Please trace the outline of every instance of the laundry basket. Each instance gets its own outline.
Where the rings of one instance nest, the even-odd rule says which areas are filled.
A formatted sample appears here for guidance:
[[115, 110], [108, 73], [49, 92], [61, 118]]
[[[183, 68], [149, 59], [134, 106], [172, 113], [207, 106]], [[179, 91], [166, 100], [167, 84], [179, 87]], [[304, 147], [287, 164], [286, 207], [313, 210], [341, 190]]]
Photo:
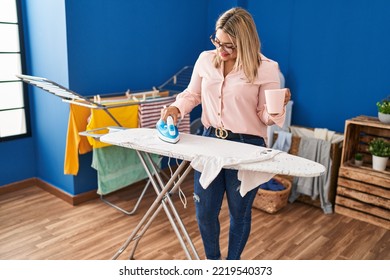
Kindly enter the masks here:
[[286, 188], [284, 190], [278, 191], [266, 190], [259, 188], [252, 207], [269, 213], [275, 213], [287, 205], [289, 196], [291, 191], [292, 183], [287, 179], [280, 176], [276, 176], [273, 178]]

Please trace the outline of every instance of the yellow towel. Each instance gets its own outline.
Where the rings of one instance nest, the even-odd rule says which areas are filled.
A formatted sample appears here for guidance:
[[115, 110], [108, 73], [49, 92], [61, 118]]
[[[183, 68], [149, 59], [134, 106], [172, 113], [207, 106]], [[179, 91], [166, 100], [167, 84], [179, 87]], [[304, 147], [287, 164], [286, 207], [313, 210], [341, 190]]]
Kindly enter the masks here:
[[[129, 106], [114, 108], [108, 110], [115, 118], [119, 122], [122, 127], [130, 128], [134, 128], [138, 127], [138, 105]], [[115, 122], [104, 110], [98, 109], [91, 109], [91, 118], [87, 126], [87, 130], [88, 130], [110, 126], [119, 126]], [[99, 148], [111, 145], [109, 144], [103, 143], [91, 137], [87, 137], [89, 142], [93, 148]]]
[[[78, 154], [84, 154], [93, 150], [91, 148], [98, 148], [110, 145], [108, 144], [102, 143], [90, 137], [84, 137], [79, 135], [79, 132], [109, 126], [118, 126], [107, 113], [100, 109], [91, 109], [78, 105], [70, 104], [70, 112], [69, 116], [67, 137], [66, 144], [64, 166], [64, 174], [77, 175], [79, 168]], [[123, 127], [130, 128], [138, 127], [138, 105], [121, 107], [109, 109], [110, 113], [115, 117]]]
[[79, 132], [86, 130], [87, 124], [88, 119], [90, 115], [90, 109], [85, 107], [72, 104], [70, 104], [70, 111], [69, 115], [67, 136], [66, 143], [65, 153], [64, 168], [64, 174], [77, 175], [79, 169], [79, 165], [78, 154], [84, 154], [92, 150], [92, 147], [86, 138], [79, 135]]

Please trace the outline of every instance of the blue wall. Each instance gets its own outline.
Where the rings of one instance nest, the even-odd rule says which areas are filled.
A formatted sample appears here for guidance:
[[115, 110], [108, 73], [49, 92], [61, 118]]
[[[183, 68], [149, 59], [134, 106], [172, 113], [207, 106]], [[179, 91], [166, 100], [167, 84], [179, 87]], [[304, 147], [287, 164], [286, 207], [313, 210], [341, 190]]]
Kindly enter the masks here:
[[[30, 1], [24, 0], [26, 39], [26, 48], [28, 56], [28, 74], [46, 77], [82, 94], [90, 94], [145, 89], [160, 85], [183, 66], [193, 64], [202, 50], [213, 48], [207, 37], [213, 32], [215, 21], [222, 12], [231, 7], [238, 5], [248, 9], [254, 16], [262, 42], [262, 50], [266, 56], [278, 61], [286, 79], [286, 86], [291, 88], [294, 101], [292, 124], [314, 127], [324, 127], [343, 132], [345, 120], [361, 114], [373, 116], [377, 114], [375, 102], [390, 94], [388, 74], [390, 70], [390, 39], [388, 35], [390, 31], [390, 0], [316, 0], [240, 0], [186, 0], [147, 0], [143, 1], [109, 0], [40, 0]], [[68, 106], [57, 98], [35, 88], [30, 88], [30, 97], [33, 135], [29, 138], [0, 143], [0, 186], [32, 177], [38, 177], [71, 194], [77, 194], [96, 188], [96, 174], [90, 166], [91, 160], [90, 154], [81, 157], [80, 173], [76, 177], [63, 174], [63, 166], [68, 110]]]
[[[26, 45], [28, 65], [28, 74], [45, 77], [84, 95], [132, 90], [148, 89], [161, 84], [186, 65], [193, 65], [200, 52], [205, 48], [204, 34], [208, 33], [207, 28], [208, 0], [195, 0], [187, 1], [173, 0], [161, 1], [157, 0], [139, 1], [118, 0], [114, 2], [109, 0], [90, 1], [86, 0], [43, 0], [31, 1], [23, 0], [23, 6], [25, 13]], [[60, 99], [31, 86], [30, 93], [33, 137], [0, 145], [0, 153], [3, 149], [15, 163], [13, 167], [8, 166], [10, 160], [2, 157], [0, 161], [0, 168], [4, 165], [4, 169], [11, 169], [7, 176], [0, 176], [0, 186], [32, 177], [37, 177], [73, 195], [97, 188], [96, 173], [91, 167], [91, 154], [80, 156], [80, 168], [77, 176], [63, 175], [63, 169], [66, 133], [69, 110], [68, 105], [60, 101]], [[28, 158], [23, 158], [12, 152], [8, 146], [14, 147], [22, 152], [27, 149], [31, 153], [23, 153]], [[28, 143], [28, 146], [23, 146], [18, 142]], [[18, 172], [19, 166], [26, 172]]]
[[207, 32], [206, 28], [207, 8], [207, 1], [191, 0], [187, 1], [173, 0], [158, 1], [154, 0], [138, 1], [116, 0], [85, 1], [74, 0], [66, 2], [67, 25], [68, 37], [69, 73], [70, 87], [74, 90], [86, 94], [91, 94], [113, 92], [123, 92], [128, 89], [132, 90], [149, 89], [153, 86], [159, 86], [185, 65], [193, 65], [200, 52], [204, 49], [204, 37]]
[[31, 137], [17, 140], [10, 141], [4, 142], [0, 142], [0, 186], [35, 177], [36, 174], [35, 151], [33, 139]]
[[[0, 186], [33, 177], [37, 177], [71, 193], [73, 186], [71, 180], [63, 175], [61, 164], [61, 157], [63, 162], [63, 152], [65, 137], [65, 126], [67, 110], [57, 99], [34, 88], [28, 90], [35, 93], [29, 94], [32, 131], [32, 137], [14, 141], [0, 143], [0, 168], [1, 172], [0, 181]], [[65, 22], [63, 1], [36, 0], [38, 1], [22, 1], [23, 18], [26, 47], [27, 65], [27, 73], [45, 77], [58, 81], [64, 85], [68, 85]]]
[[[27, 68], [28, 74], [47, 78], [56, 81], [64, 86], [68, 86], [68, 69], [67, 56], [66, 25], [63, 1], [38, 0], [36, 1], [23, 1], [24, 13], [24, 20], [26, 40], [27, 64]], [[32, 125], [34, 143], [36, 172], [35, 176], [69, 193], [74, 193], [73, 177], [63, 175], [63, 169], [65, 142], [66, 136], [67, 118], [69, 110], [59, 99], [35, 87], [30, 87], [29, 97], [31, 101]]]
[[254, 15], [263, 44], [263, 50], [265, 54], [279, 62], [286, 79], [286, 86], [291, 89], [294, 101], [292, 120], [293, 124], [311, 127], [323, 127], [343, 132], [345, 121], [358, 115], [366, 115], [377, 116], [375, 103], [390, 94], [390, 53], [390, 19], [389, 15], [390, 7], [390, 1], [384, 0], [316, 0], [279, 0], [277, 1], [248, 1], [248, 10]]
[[[138, 1], [116, 0], [114, 6], [111, 0], [89, 1], [66, 1], [67, 33], [69, 76], [69, 87], [76, 92], [86, 95], [102, 93], [123, 92], [129, 89], [133, 91], [144, 89], [150, 89], [154, 86], [159, 86], [184, 66], [193, 65], [200, 52], [204, 49], [204, 34], [206, 33], [207, 1], [192, 0], [188, 1], [173, 0], [161, 1], [154, 0], [144, 1]], [[96, 188], [95, 176], [78, 175], [75, 180], [76, 194], [85, 190], [85, 186], [90, 186], [89, 190]], [[86, 159], [84, 164], [80, 165], [80, 172], [89, 168], [91, 160]]]

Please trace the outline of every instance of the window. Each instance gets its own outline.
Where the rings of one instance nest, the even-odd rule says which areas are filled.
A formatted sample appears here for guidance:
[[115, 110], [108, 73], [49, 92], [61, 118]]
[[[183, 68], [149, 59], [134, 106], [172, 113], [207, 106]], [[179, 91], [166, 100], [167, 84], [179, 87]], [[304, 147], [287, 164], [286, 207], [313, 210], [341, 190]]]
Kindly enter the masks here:
[[26, 87], [15, 75], [22, 74], [24, 67], [24, 55], [22, 45], [22, 31], [21, 18], [19, 10], [19, 5], [20, 1], [16, 0], [0, 0], [0, 141], [8, 140], [23, 136], [29, 136], [30, 132], [28, 118]]

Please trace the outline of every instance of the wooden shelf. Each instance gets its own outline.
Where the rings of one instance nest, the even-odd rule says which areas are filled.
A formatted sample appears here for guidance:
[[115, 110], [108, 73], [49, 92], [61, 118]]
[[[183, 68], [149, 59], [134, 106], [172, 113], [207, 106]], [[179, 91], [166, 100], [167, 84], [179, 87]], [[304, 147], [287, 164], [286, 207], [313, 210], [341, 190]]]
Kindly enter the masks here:
[[[335, 211], [341, 214], [383, 227], [390, 230], [390, 173], [389, 162], [385, 171], [377, 171], [372, 169], [372, 163], [371, 156], [367, 150], [369, 141], [374, 138], [379, 137], [390, 140], [390, 125], [381, 123], [377, 118], [364, 116], [360, 116], [346, 121], [344, 137], [344, 142], [340, 168], [338, 176], [337, 187]], [[352, 160], [356, 152], [364, 154], [364, 162], [363, 166], [356, 166]]]
[[384, 175], [390, 176], [390, 170], [388, 167], [386, 170], [382, 171], [374, 170], [372, 167], [372, 161], [370, 162], [364, 162], [362, 166], [358, 166], [355, 164], [354, 164], [353, 160], [349, 160], [349, 161], [343, 163], [342, 165], [343, 167], [354, 168], [362, 170], [366, 170], [366, 171], [371, 173], [372, 172], [382, 174], [386, 174]]

